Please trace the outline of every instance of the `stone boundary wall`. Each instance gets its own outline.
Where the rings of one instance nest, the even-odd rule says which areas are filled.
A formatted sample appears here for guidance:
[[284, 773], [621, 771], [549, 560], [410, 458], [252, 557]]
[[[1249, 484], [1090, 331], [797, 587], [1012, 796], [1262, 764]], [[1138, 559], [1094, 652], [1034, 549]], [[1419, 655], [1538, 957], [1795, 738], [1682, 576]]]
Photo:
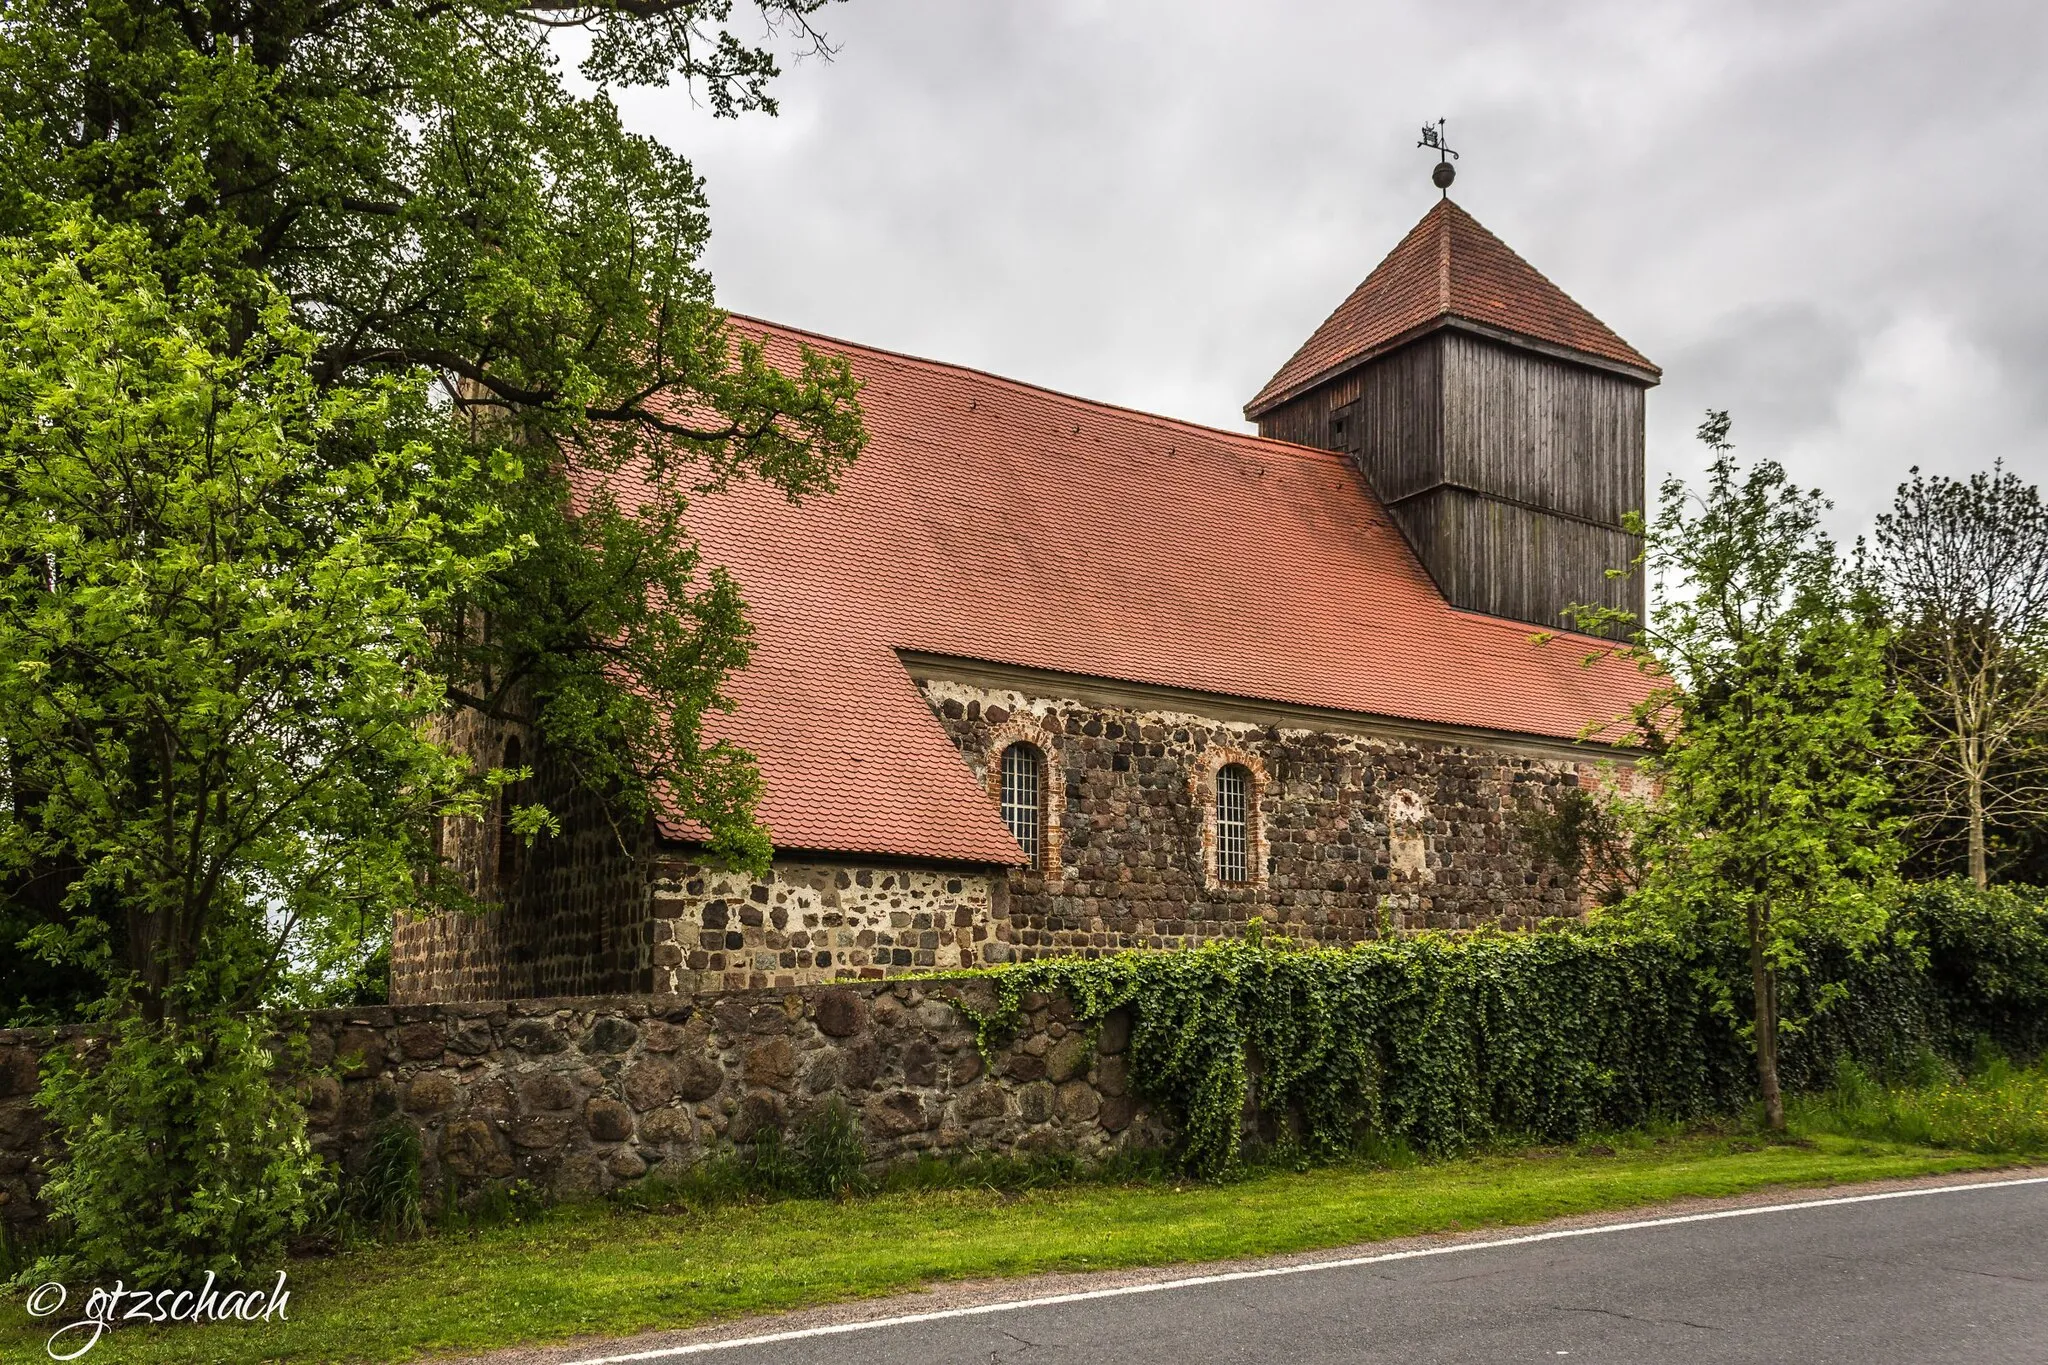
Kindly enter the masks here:
[[[983, 1152], [1023, 1155], [1055, 1150], [1099, 1157], [1127, 1143], [1158, 1144], [1170, 1136], [1129, 1092], [1125, 1058], [1130, 1019], [1114, 1014], [1097, 1030], [1077, 1025], [1064, 998], [1030, 995], [1018, 1032], [1001, 1054], [984, 1062], [960, 999], [992, 1004], [992, 984], [965, 980], [876, 982], [735, 993], [702, 1000], [605, 997], [330, 1010], [307, 1016], [313, 1073], [301, 1082], [316, 1147], [347, 1170], [360, 1166], [378, 1124], [400, 1115], [421, 1132], [425, 1185], [437, 1196], [450, 1181], [458, 1194], [521, 1180], [558, 1197], [593, 1196], [636, 1181], [680, 1174], [697, 1160], [772, 1129], [787, 1130], [836, 1097], [860, 1124], [872, 1161], [889, 1162], [924, 1154]], [[34, 1222], [50, 1143], [32, 1099], [40, 1053], [77, 1030], [0, 1030], [0, 1222]]]

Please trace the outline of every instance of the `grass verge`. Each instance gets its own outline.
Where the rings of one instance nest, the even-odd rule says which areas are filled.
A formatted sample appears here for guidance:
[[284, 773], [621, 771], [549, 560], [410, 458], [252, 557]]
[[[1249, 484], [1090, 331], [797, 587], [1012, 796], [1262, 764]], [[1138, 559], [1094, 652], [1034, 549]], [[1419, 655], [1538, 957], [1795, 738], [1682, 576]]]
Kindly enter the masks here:
[[1900, 1088], [1884, 1087], [1853, 1064], [1840, 1066], [1830, 1092], [1795, 1100], [1792, 1111], [1803, 1128], [1854, 1137], [1869, 1137], [1964, 1151], [2037, 1157], [2048, 1156], [2048, 1057], [2027, 1068], [1994, 1053], [1981, 1057], [1968, 1079], [1946, 1074], [1930, 1061], [1920, 1085]]
[[[88, 1359], [125, 1365], [223, 1365], [397, 1361], [598, 1334], [626, 1334], [906, 1290], [931, 1281], [1196, 1262], [1308, 1250], [1429, 1232], [1512, 1225], [1686, 1197], [1731, 1195], [1772, 1186], [1808, 1186], [1991, 1167], [2011, 1159], [1828, 1132], [1776, 1145], [1729, 1133], [1611, 1139], [1607, 1144], [1396, 1167], [1355, 1164], [1257, 1176], [1230, 1183], [1088, 1183], [1011, 1194], [983, 1189], [914, 1190], [843, 1201], [809, 1199], [658, 1211], [603, 1204], [559, 1208], [513, 1224], [358, 1250], [293, 1266], [289, 1324], [126, 1330], [106, 1337]], [[46, 1326], [31, 1324], [17, 1298], [0, 1307], [0, 1355], [25, 1361], [41, 1358]]]

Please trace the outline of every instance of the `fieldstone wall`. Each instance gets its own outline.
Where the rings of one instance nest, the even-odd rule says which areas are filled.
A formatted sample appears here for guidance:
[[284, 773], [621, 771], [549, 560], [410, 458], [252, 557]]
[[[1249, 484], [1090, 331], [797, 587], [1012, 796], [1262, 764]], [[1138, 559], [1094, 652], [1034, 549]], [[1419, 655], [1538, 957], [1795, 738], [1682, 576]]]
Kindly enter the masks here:
[[[1069, 1151], [1094, 1157], [1128, 1142], [1161, 1143], [1168, 1136], [1130, 1092], [1124, 1061], [1130, 1021], [1116, 1014], [1097, 1030], [1078, 1026], [1065, 999], [1033, 996], [1018, 1035], [998, 1057], [982, 1058], [960, 998], [993, 989], [985, 982], [902, 982], [728, 993], [702, 1001], [606, 998], [435, 1005], [318, 1012], [308, 1018], [314, 1074], [301, 1082], [317, 1148], [347, 1169], [361, 1162], [376, 1126], [396, 1115], [421, 1131], [426, 1184], [465, 1193], [518, 1180], [564, 1198], [598, 1194], [638, 1180], [679, 1174], [702, 1157], [774, 1129], [789, 1132], [820, 1106], [838, 1099], [860, 1125], [872, 1160], [887, 1163], [922, 1153]], [[33, 1220], [46, 1152], [43, 1126], [32, 1104], [37, 1059], [57, 1033], [0, 1030], [0, 1219]]]
[[[1340, 944], [1407, 929], [1464, 929], [1487, 923], [1518, 928], [1583, 909], [1576, 881], [1526, 846], [1518, 813], [1549, 807], [1562, 793], [1596, 777], [1593, 764], [1494, 747], [1348, 731], [1226, 721], [1185, 711], [1120, 707], [942, 679], [925, 679], [919, 686], [970, 766], [984, 777], [999, 763], [1001, 750], [1021, 738], [1035, 745], [1048, 761], [1046, 817], [1059, 833], [1041, 867], [1012, 869], [989, 960], [1181, 947], [1236, 934], [1253, 915], [1295, 937]], [[1252, 883], [1226, 886], [1213, 875], [1214, 772], [1225, 763], [1241, 763], [1253, 776]]]

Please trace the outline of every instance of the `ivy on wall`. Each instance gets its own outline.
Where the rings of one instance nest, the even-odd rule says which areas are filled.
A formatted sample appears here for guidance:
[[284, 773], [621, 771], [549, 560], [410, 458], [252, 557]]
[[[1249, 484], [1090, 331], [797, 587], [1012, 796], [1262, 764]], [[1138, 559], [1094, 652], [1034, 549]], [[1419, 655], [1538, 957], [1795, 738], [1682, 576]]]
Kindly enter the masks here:
[[[1681, 1119], [1737, 1110], [1753, 1093], [1753, 1063], [1732, 988], [1746, 982], [1741, 962], [1717, 963], [1675, 939], [1588, 924], [1534, 933], [1424, 934], [1326, 950], [1258, 934], [1185, 952], [1034, 961], [976, 973], [994, 986], [994, 1005], [975, 1012], [983, 1052], [996, 1050], [1016, 1026], [1028, 994], [1065, 995], [1084, 1027], [1121, 1008], [1132, 1013], [1131, 1078], [1178, 1129], [1185, 1161], [1195, 1172], [1216, 1173], [1236, 1163], [1248, 1130], [1330, 1156], [1371, 1134], [1439, 1154], [1509, 1137], [1558, 1142], [1656, 1119]], [[1786, 983], [1791, 1032], [1783, 1065], [1793, 1085], [1824, 1080], [1843, 1055], [1884, 1068], [1926, 1051], [1960, 1060], [1986, 1035], [2012, 1051], [2037, 1051], [2048, 1039], [2048, 910], [2036, 899], [1943, 884], [1916, 892], [1876, 950], [1816, 952], [1806, 975]]]

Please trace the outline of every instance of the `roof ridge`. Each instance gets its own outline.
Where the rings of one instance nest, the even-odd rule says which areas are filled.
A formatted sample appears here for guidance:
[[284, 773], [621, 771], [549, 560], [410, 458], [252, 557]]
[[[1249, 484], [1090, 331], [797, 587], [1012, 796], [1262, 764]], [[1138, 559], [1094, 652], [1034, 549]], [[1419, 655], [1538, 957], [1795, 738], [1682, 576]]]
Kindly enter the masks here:
[[750, 314], [725, 309], [728, 318], [874, 356], [884, 360], [927, 369], [969, 375], [1019, 391], [1036, 394], [1142, 420], [1169, 428], [1193, 432], [1259, 448], [1280, 448], [1290, 453], [1313, 455], [1329, 463], [1349, 463], [1348, 455], [1252, 432], [1232, 430], [1073, 393], [971, 366], [852, 340]]
[[[1446, 194], [1431, 215], [1435, 219], [1438, 242], [1438, 304], [1440, 312], [1448, 312], [1451, 307], [1451, 275], [1452, 257], [1450, 224], [1453, 205]], [[1361, 282], [1359, 289], [1363, 289], [1372, 276], [1368, 276], [1366, 282]]]

